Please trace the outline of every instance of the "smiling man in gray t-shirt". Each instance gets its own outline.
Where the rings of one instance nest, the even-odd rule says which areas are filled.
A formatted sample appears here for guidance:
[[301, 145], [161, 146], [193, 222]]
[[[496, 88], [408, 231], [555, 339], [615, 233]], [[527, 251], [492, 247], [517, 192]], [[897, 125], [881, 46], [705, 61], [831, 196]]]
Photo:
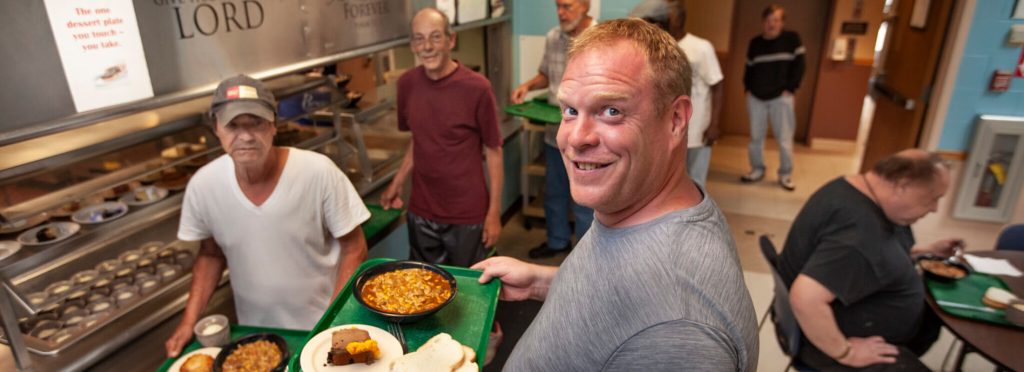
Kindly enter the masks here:
[[690, 71], [685, 57], [668, 34], [639, 19], [624, 19], [593, 26], [574, 41], [558, 97], [564, 115], [557, 141], [568, 172], [573, 199], [595, 209], [595, 223], [560, 268], [534, 265], [505, 257], [492, 258], [473, 266], [483, 270], [482, 283], [498, 277], [503, 283], [501, 299], [509, 301], [532, 299], [545, 301], [541, 311], [516, 346], [504, 368], [509, 371], [688, 370], [715, 371], [755, 371], [758, 349], [756, 318], [726, 221], [713, 201], [677, 165], [685, 164], [687, 125], [692, 111], [689, 99]]

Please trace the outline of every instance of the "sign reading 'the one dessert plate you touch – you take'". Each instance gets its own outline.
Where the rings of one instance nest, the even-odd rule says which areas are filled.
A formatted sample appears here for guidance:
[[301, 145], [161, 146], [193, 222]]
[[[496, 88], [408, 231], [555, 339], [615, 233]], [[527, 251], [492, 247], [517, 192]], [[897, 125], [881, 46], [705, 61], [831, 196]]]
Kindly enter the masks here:
[[153, 97], [153, 90], [139, 32], [134, 6], [132, 0], [45, 0], [45, 6], [76, 111], [81, 112], [146, 98]]

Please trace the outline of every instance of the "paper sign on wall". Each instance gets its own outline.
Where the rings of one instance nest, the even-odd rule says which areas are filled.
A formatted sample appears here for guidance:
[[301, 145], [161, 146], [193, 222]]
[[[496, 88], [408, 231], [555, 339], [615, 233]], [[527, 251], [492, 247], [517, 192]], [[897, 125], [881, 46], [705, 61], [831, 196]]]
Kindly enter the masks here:
[[154, 96], [132, 0], [45, 0], [45, 5], [70, 91], [77, 111], [81, 112]]

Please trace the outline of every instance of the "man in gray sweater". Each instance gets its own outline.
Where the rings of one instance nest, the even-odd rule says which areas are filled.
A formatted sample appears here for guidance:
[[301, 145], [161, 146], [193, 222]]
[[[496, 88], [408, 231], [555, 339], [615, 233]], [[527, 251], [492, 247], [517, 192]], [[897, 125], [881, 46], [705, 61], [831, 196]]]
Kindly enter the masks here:
[[692, 111], [688, 95], [691, 84], [688, 61], [669, 34], [639, 19], [620, 19], [591, 27], [574, 41], [569, 52], [569, 63], [557, 95], [564, 115], [556, 140], [568, 172], [573, 199], [595, 210], [595, 223], [560, 268], [535, 265], [504, 257], [491, 258], [473, 266], [482, 270], [481, 283], [497, 278], [503, 283], [500, 299], [510, 301], [533, 299], [546, 302], [516, 347], [504, 368], [509, 371], [690, 370], [713, 371], [755, 371], [758, 352], [757, 327], [752, 301], [744, 285], [734, 243], [723, 215], [707, 194], [689, 178], [684, 167], [687, 148], [687, 127]]

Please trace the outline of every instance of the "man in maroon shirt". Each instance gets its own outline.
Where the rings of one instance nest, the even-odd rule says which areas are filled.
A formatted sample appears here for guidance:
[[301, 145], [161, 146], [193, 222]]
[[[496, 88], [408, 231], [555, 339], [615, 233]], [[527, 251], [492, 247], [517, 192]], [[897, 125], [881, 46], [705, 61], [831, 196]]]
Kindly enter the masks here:
[[[501, 229], [500, 216], [501, 189], [503, 182], [502, 145], [494, 97], [489, 80], [452, 59], [451, 51], [457, 41], [446, 16], [435, 8], [428, 8], [417, 12], [412, 21], [411, 49], [422, 64], [403, 74], [398, 81], [398, 124], [400, 130], [412, 132], [413, 136], [398, 172], [380, 199], [385, 209], [402, 207], [401, 192], [408, 176], [412, 173], [412, 186], [408, 216], [411, 259], [460, 266], [469, 266], [485, 258], [486, 248], [495, 244]], [[485, 178], [481, 152], [485, 156], [489, 187]]]

